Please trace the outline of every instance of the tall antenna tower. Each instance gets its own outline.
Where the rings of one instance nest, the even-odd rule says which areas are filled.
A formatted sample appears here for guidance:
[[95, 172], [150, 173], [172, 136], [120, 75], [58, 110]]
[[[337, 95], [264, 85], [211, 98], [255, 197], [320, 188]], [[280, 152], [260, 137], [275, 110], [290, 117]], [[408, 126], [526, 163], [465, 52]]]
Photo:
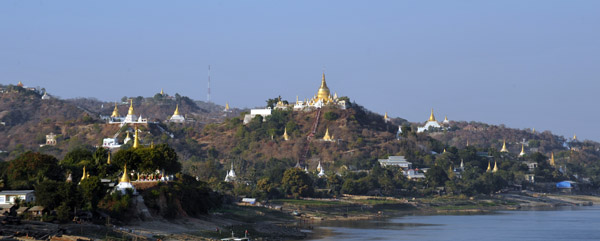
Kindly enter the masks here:
[[208, 87], [207, 98], [207, 102], [211, 103], [209, 102], [211, 102], [210, 96], [211, 92], [210, 87], [210, 64], [208, 67]]

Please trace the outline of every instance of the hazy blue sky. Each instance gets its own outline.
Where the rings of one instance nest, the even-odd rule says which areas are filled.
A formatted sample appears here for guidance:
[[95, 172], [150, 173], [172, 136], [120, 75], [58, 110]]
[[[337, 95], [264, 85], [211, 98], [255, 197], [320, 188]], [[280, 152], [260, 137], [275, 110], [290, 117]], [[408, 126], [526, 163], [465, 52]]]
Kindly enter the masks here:
[[320, 84], [321, 72], [325, 69], [329, 88], [376, 112], [415, 121], [425, 121], [433, 107], [439, 119], [478, 121], [518, 128], [535, 128], [539, 131], [547, 130], [570, 137], [575, 133], [582, 139], [600, 140], [598, 93], [600, 85], [600, 1], [384, 1], [37, 1], [5, 0], [0, 2], [0, 84], [22, 82], [29, 86], [44, 86], [50, 93], [63, 97], [91, 97], [113, 101], [125, 96], [151, 96], [163, 89], [170, 94], [177, 93], [206, 101], [207, 65], [212, 65], [212, 101], [223, 105], [228, 100], [233, 107], [263, 106], [267, 98], [279, 95], [288, 100], [313, 96]]

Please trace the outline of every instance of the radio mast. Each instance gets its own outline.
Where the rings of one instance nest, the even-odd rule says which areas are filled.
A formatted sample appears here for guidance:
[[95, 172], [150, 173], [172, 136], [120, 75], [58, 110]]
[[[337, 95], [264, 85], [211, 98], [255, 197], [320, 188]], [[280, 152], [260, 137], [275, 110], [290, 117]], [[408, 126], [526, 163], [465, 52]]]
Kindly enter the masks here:
[[210, 87], [210, 64], [208, 67], [208, 87], [207, 98], [207, 102], [210, 103], [211, 101], [210, 96], [211, 92]]

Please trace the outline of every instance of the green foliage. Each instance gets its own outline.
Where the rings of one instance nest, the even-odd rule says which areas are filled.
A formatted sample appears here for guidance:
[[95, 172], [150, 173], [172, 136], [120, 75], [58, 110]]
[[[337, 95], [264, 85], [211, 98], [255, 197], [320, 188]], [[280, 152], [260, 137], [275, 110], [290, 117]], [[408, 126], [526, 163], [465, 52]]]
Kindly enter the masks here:
[[82, 195], [85, 210], [86, 209], [91, 210], [95, 210], [99, 202], [103, 197], [106, 192], [105, 188], [102, 185], [99, 177], [95, 176], [91, 176], [86, 178], [79, 184], [80, 191]]
[[339, 115], [336, 113], [332, 111], [328, 111], [324, 113], [323, 118], [329, 121], [333, 121], [338, 119]]
[[123, 195], [121, 192], [115, 192], [109, 195], [108, 195], [101, 200], [99, 204], [99, 208], [109, 213], [111, 217], [120, 220], [125, 221], [131, 218], [129, 210], [131, 207], [132, 201], [131, 194], [127, 193]]
[[429, 186], [432, 187], [444, 186], [445, 182], [449, 180], [448, 176], [446, 172], [443, 167], [439, 166], [432, 166], [425, 174], [426, 180]]
[[309, 197], [314, 194], [314, 189], [312, 185], [313, 184], [312, 180], [303, 170], [296, 168], [292, 168], [286, 170], [283, 175], [282, 182], [282, 186], [285, 190], [286, 194], [291, 195], [295, 198], [304, 197]]
[[4, 171], [10, 188], [15, 189], [31, 189], [36, 184], [46, 180], [60, 180], [64, 179], [62, 168], [58, 164], [58, 160], [52, 156], [47, 155], [34, 152], [27, 152], [22, 154], [15, 159], [9, 162], [8, 165]]

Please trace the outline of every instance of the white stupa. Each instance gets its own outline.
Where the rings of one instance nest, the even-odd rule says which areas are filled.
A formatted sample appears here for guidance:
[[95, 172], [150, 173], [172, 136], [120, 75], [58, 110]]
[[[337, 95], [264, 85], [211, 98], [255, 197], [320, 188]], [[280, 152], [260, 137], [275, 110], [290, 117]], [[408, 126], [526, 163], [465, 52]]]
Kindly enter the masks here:
[[125, 194], [127, 193], [127, 189], [132, 189], [134, 194], [136, 194], [137, 193], [135, 187], [131, 184], [129, 176], [127, 172], [126, 166], [125, 164], [123, 174], [117, 186], [116, 185], [116, 190], [122, 192], [120, 193]]
[[233, 168], [233, 164], [232, 162], [230, 171], [228, 171], [224, 181], [227, 182], [231, 182], [235, 181], [237, 177]]

